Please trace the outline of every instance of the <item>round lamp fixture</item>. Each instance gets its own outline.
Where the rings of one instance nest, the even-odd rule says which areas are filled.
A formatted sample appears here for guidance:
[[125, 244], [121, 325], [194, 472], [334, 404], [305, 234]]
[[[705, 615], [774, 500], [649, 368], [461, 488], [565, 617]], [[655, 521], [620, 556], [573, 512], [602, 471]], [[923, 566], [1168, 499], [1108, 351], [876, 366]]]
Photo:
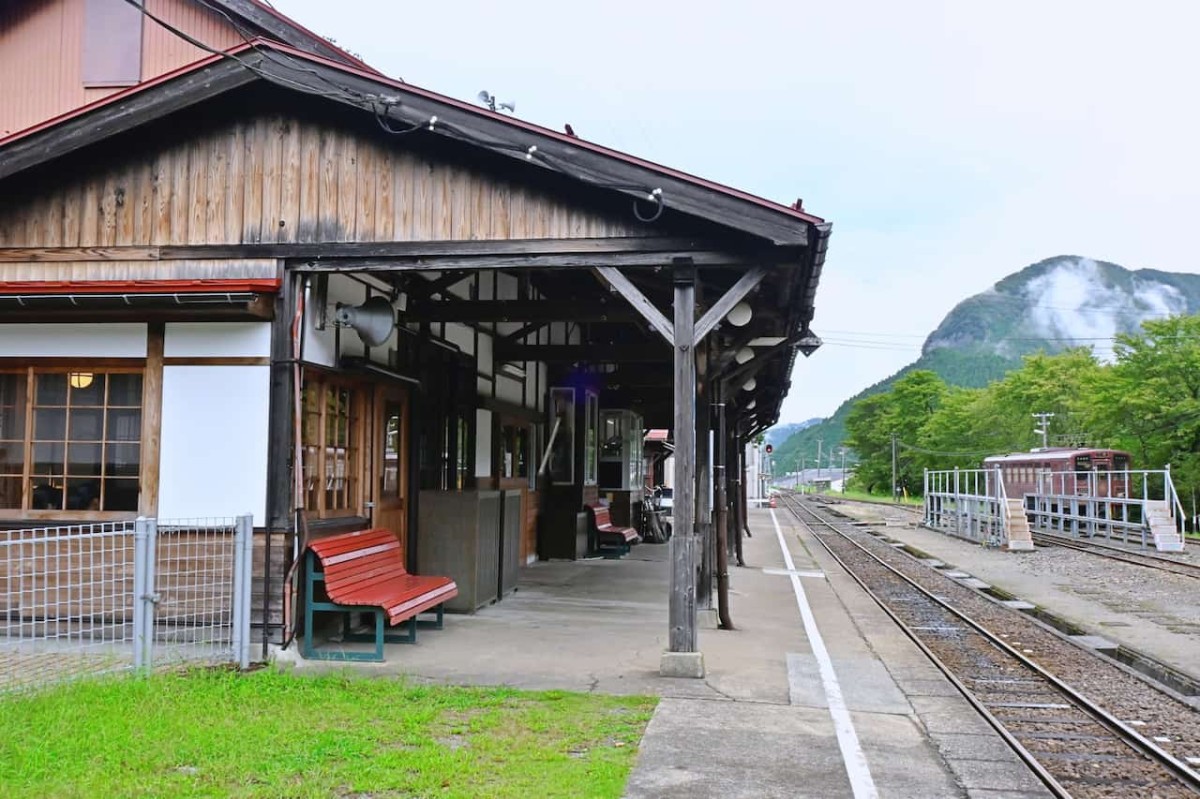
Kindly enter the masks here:
[[746, 407], [746, 410], [751, 410], [755, 409], [756, 405], [756, 400], [752, 400], [752, 401], [748, 403], [745, 407]]
[[70, 386], [75, 389], [86, 389], [93, 383], [94, 377], [93, 373], [83, 372], [71, 372], [68, 377]]
[[745, 302], [740, 302], [731, 309], [726, 317], [726, 321], [736, 327], [743, 327], [751, 321], [753, 313], [750, 305]]
[[743, 390], [749, 391], [753, 391], [757, 386], [756, 379], [752, 377], [742, 385]]
[[739, 364], [745, 364], [754, 358], [754, 351], [748, 347], [742, 347], [735, 355], [735, 361]]

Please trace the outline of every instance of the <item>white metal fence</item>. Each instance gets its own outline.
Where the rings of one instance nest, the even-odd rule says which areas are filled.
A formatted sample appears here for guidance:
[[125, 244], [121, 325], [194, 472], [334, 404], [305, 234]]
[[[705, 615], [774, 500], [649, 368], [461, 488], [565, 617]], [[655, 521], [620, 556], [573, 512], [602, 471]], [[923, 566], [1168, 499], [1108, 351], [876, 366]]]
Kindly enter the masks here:
[[[1035, 491], [1024, 495], [1025, 508], [1034, 528], [1079, 537], [1105, 537], [1147, 545], [1165, 532], [1182, 536], [1186, 520], [1169, 468], [1162, 470], [1143, 470], [1048, 472], [1038, 474]], [[1155, 512], [1156, 506], [1164, 512], [1156, 525]], [[1155, 530], [1156, 526], [1166, 526], [1167, 530]]]
[[154, 519], [0, 531], [0, 691], [37, 686], [84, 676], [182, 663], [234, 663], [249, 666], [249, 638], [252, 519], [248, 517], [161, 522]]
[[1011, 514], [1004, 484], [998, 469], [956, 469], [944, 471], [926, 470], [924, 480], [924, 523], [929, 526], [987, 546], [1002, 546], [1006, 543]]

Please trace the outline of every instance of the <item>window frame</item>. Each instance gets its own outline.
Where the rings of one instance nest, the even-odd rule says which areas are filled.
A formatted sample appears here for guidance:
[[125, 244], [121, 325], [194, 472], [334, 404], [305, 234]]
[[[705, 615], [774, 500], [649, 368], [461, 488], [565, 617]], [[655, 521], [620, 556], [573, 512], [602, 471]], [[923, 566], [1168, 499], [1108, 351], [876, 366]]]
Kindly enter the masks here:
[[[0, 507], [0, 521], [35, 521], [96, 522], [125, 521], [137, 518], [145, 502], [146, 478], [148, 466], [146, 461], [148, 446], [145, 440], [148, 397], [151, 389], [145, 359], [56, 359], [24, 360], [18, 363], [0, 361], [0, 374], [25, 376], [24, 390], [21, 489], [21, 508]], [[127, 441], [100, 441], [102, 460], [110, 443], [138, 444], [138, 467], [136, 476], [123, 476], [119, 479], [137, 480], [139, 506], [133, 510], [93, 510], [35, 509], [31, 507], [33, 470], [34, 421], [36, 404], [36, 376], [40, 374], [68, 374], [72, 373], [113, 374], [135, 374], [141, 377], [141, 392], [138, 402], [139, 421], [136, 439]], [[64, 427], [64, 457], [71, 442], [69, 427]], [[109, 407], [106, 390], [105, 402], [99, 406], [106, 417]], [[103, 471], [97, 479], [104, 482]], [[113, 406], [123, 409], [135, 406]]]
[[[364, 516], [365, 471], [367, 415], [369, 411], [369, 391], [362, 382], [332, 373], [306, 368], [302, 377], [300, 441], [304, 486], [303, 507], [312, 519], [319, 520], [358, 517]], [[328, 488], [309, 489], [309, 480], [315, 478], [317, 486], [329, 486], [329, 445], [327, 441], [329, 417], [329, 394], [331, 390], [349, 392], [348, 413], [346, 424], [346, 449], [345, 472], [347, 505], [343, 507], [329, 508], [328, 503]], [[307, 439], [310, 412], [305, 393], [311, 387], [317, 388], [316, 409], [316, 428], [319, 440], [315, 443]], [[316, 463], [310, 468], [309, 455], [310, 449], [316, 453]], [[310, 504], [311, 498], [315, 498], [315, 504]]]

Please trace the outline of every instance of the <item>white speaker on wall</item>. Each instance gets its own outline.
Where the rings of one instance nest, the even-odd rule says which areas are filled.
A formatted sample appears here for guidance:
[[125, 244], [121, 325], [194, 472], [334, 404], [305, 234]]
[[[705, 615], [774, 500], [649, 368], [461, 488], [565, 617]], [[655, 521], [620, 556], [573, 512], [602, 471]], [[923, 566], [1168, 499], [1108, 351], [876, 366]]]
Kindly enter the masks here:
[[367, 346], [379, 346], [388, 340], [396, 324], [394, 307], [386, 297], [374, 296], [356, 307], [339, 303], [336, 307], [335, 316], [336, 325], [352, 328]]

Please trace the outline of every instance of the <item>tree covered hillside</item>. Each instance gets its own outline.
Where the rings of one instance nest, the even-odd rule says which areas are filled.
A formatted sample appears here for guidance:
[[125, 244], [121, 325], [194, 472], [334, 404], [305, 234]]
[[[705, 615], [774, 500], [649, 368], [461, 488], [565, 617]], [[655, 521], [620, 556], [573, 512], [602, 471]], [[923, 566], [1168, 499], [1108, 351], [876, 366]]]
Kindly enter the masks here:
[[980, 388], [1021, 366], [1023, 357], [1040, 352], [1053, 354], [1082, 345], [1101, 362], [1111, 362], [1115, 356], [1112, 344], [1115, 335], [1139, 333], [1142, 321], [1200, 312], [1200, 275], [1179, 274], [1150, 270], [1131, 271], [1115, 264], [1074, 256], [1060, 256], [1035, 263], [958, 304], [926, 339], [919, 359], [844, 402], [831, 417], [796, 433], [776, 447], [776, 472], [795, 471], [803, 460], [813, 466], [820, 441], [823, 454], [838, 450], [845, 438], [847, 417], [857, 402], [891, 389], [898, 380], [917, 371], [930, 371], [949, 387]]
[[1041, 444], [1031, 414], [1037, 412], [1053, 412], [1049, 425], [1050, 444], [1110, 447], [1131, 451], [1135, 468], [1162, 469], [1168, 462], [1184, 505], [1200, 496], [1200, 315], [1146, 321], [1139, 335], [1119, 335], [1113, 345], [1114, 362], [1104, 364], [1088, 348], [1075, 348], [1054, 355], [1040, 354], [1025, 357], [1022, 366], [984, 388], [953, 387], [931, 370], [914, 370], [895, 382], [888, 391], [860, 400], [846, 416], [847, 443], [860, 456], [855, 481], [863, 489], [885, 494], [890, 491], [892, 436], [898, 441], [899, 484], [911, 494], [921, 493], [924, 469], [978, 468], [986, 455], [1026, 450]]

